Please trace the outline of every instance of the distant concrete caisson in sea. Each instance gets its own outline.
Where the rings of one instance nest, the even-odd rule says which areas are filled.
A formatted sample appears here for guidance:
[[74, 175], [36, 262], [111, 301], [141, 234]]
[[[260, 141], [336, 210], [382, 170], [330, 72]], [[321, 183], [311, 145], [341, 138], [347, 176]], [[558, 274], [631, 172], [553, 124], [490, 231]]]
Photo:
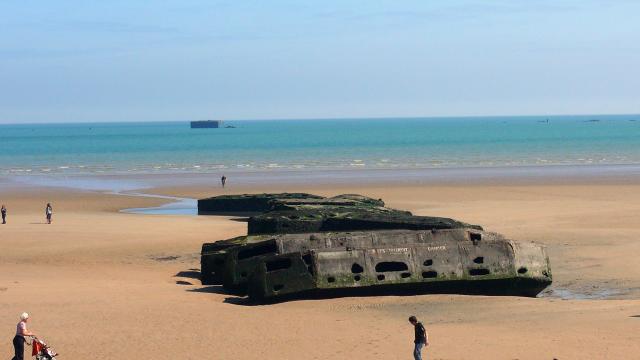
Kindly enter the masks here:
[[223, 120], [200, 120], [198, 121], [192, 121], [190, 122], [190, 126], [192, 129], [197, 128], [221, 128], [223, 124]]

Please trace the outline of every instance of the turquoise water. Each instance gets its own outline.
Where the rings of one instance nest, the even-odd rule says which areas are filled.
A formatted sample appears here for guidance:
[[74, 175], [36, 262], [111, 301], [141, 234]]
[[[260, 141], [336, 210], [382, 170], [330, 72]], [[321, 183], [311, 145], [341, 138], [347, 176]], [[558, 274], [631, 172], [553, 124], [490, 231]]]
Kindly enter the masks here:
[[378, 119], [238, 121], [229, 122], [237, 128], [207, 129], [189, 129], [189, 122], [149, 123], [15, 125], [0, 125], [0, 175], [44, 174], [196, 173], [241, 170], [292, 169], [367, 169], [457, 167], [478, 167], [569, 164], [640, 164], [640, 115], [610, 116], [587, 116]]

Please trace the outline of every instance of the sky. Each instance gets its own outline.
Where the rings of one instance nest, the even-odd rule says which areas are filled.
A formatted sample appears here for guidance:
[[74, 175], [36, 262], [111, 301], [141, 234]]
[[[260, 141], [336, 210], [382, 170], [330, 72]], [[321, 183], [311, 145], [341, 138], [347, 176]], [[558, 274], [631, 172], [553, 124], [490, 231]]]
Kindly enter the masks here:
[[160, 121], [206, 119], [249, 119], [580, 114], [640, 113], [640, 1], [610, 0], [411, 0], [235, 1], [143, 0], [73, 1], [0, 0], [0, 123], [124, 121]]

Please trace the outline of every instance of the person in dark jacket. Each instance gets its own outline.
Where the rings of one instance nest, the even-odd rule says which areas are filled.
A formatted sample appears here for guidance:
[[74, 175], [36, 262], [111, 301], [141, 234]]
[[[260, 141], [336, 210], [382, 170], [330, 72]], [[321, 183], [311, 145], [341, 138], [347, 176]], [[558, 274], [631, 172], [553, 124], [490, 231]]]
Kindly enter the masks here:
[[2, 224], [6, 224], [6, 220], [7, 210], [4, 204], [3, 204], [0, 210], [1, 215], [2, 219]]
[[422, 360], [422, 356], [421, 354], [422, 348], [429, 345], [428, 339], [428, 335], [425, 328], [421, 322], [419, 322], [415, 316], [410, 316], [408, 320], [414, 327], [415, 332], [414, 345], [414, 350], [413, 355], [415, 360]]

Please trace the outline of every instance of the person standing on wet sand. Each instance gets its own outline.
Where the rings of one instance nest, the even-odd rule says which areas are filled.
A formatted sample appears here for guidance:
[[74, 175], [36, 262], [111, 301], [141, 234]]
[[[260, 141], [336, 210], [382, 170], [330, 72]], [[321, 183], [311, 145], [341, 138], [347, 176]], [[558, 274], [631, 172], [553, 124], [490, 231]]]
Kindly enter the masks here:
[[46, 210], [45, 210], [47, 222], [47, 224], [51, 224], [52, 218], [52, 211], [53, 213], [52, 207], [50, 203], [47, 203]]
[[227, 179], [225, 175], [224, 174], [221, 178], [221, 184], [224, 189], [226, 183], [226, 179]]
[[415, 360], [422, 360], [421, 352], [423, 347], [427, 347], [429, 344], [428, 340], [428, 336], [426, 330], [421, 322], [419, 322], [415, 316], [410, 316], [408, 320], [414, 327], [415, 333], [414, 344], [414, 348], [413, 355]]
[[2, 219], [2, 224], [6, 224], [6, 218], [7, 210], [4, 204], [3, 204], [0, 210]]

